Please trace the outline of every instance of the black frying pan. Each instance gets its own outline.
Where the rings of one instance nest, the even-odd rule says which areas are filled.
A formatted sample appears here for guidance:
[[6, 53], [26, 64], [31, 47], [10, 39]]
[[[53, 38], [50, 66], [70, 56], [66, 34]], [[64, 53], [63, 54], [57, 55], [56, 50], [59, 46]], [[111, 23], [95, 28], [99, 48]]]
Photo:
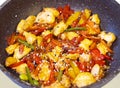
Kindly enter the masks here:
[[29, 88], [32, 87], [26, 83], [21, 82], [18, 77], [18, 74], [13, 71], [9, 69], [4, 67], [5, 57], [6, 59], [7, 55], [5, 51], [6, 43], [6, 39], [5, 41], [6, 36], [10, 35], [12, 32], [16, 30], [16, 26], [21, 19], [25, 18], [30, 15], [35, 15], [40, 11], [41, 11], [43, 7], [52, 7], [63, 6], [67, 4], [69, 4], [71, 7], [72, 8], [76, 10], [81, 10], [87, 8], [91, 9], [93, 13], [98, 13], [101, 20], [101, 28], [104, 30], [113, 32], [117, 36], [117, 40], [116, 41], [113, 45], [114, 54], [113, 56], [114, 60], [111, 65], [111, 67], [106, 73], [107, 75], [100, 81], [90, 86], [87, 87], [90, 88], [99, 88], [106, 84], [108, 82], [117, 75], [118, 72], [119, 74], [120, 64], [120, 5], [118, 4], [113, 0], [9, 0], [0, 7], [0, 67], [1, 69], [8, 77], [19, 85], [25, 88]]

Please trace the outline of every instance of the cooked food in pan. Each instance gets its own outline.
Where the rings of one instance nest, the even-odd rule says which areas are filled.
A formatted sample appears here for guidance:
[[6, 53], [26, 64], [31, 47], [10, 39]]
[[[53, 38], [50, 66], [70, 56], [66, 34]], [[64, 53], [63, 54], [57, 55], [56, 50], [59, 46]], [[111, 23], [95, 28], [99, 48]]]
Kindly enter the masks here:
[[73, 87], [81, 87], [89, 85], [94, 83], [101, 79], [105, 75], [105, 71], [109, 68], [109, 64], [112, 60], [111, 56], [113, 52], [113, 50], [111, 50], [111, 47], [116, 38], [115, 34], [111, 32], [107, 32], [102, 30], [100, 26], [100, 19], [99, 14], [95, 13], [94, 15], [90, 9], [85, 9], [81, 11], [74, 11], [76, 10], [71, 9], [69, 5], [65, 5], [67, 6], [61, 7], [61, 6], [57, 8], [48, 8], [50, 7], [45, 8], [35, 16], [31, 15], [26, 18], [27, 19], [22, 19], [18, 24], [16, 30], [16, 32], [12, 33], [7, 39], [8, 46], [6, 48], [6, 52], [7, 52], [9, 56], [7, 57], [5, 62], [5, 66], [10, 68], [14, 70], [18, 73], [21, 80], [24, 81], [28, 81], [31, 85], [40, 86], [43, 88], [68, 88], [72, 86]]

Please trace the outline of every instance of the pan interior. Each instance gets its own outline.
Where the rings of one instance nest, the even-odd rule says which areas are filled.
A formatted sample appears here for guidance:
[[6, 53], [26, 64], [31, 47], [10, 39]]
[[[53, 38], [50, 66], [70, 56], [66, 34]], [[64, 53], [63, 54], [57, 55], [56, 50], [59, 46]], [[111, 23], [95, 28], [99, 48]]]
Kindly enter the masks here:
[[101, 26], [102, 30], [113, 32], [117, 36], [117, 40], [116, 41], [113, 45], [114, 54], [113, 57], [114, 59], [112, 63], [111, 64], [111, 68], [105, 73], [107, 74], [105, 78], [104, 78], [100, 81], [88, 87], [91, 88], [96, 88], [100, 87], [104, 85], [112, 79], [119, 71], [120, 67], [119, 62], [120, 64], [120, 55], [119, 57], [120, 49], [120, 22], [120, 16], [119, 18], [120, 12], [120, 6], [113, 0], [51, 0], [53, 1], [47, 0], [13, 0], [6, 2], [6, 4], [0, 10], [0, 48], [0, 67], [4, 73], [20, 86], [27, 88], [30, 86], [26, 83], [21, 82], [18, 77], [18, 74], [8, 68], [5, 68], [4, 66], [5, 58], [7, 57], [7, 53], [5, 52], [6, 42], [6, 37], [16, 30], [16, 26], [20, 20], [25, 18], [30, 15], [35, 15], [42, 10], [43, 7], [52, 7], [63, 6], [67, 4], [69, 4], [71, 7], [72, 8], [76, 10], [81, 10], [86, 8], [91, 9], [93, 13], [98, 13], [101, 20]]

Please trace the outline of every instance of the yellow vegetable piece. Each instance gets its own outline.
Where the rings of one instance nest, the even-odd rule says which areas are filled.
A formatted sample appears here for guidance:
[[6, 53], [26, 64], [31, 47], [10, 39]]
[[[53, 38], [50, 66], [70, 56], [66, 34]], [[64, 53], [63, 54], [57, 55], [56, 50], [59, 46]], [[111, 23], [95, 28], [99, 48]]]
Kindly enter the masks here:
[[52, 60], [55, 62], [57, 62], [59, 60], [59, 56], [62, 51], [62, 48], [58, 46], [57, 46], [51, 51], [53, 52], [48, 52], [46, 55]]
[[80, 71], [77, 65], [74, 61], [71, 61], [70, 64], [74, 71], [75, 75], [77, 75], [81, 72]]
[[7, 67], [17, 62], [17, 59], [13, 57], [7, 57], [5, 63], [6, 68]]
[[62, 21], [60, 22], [56, 25], [55, 25], [53, 29], [53, 33], [56, 37], [57, 36], [61, 33], [65, 31], [65, 30], [68, 26]]
[[58, 46], [56, 46], [52, 51], [57, 58], [61, 53], [62, 51], [62, 48]]
[[52, 60], [55, 62], [57, 62], [59, 60], [59, 56], [62, 51], [62, 48], [58, 46], [56, 46], [52, 51], [52, 52], [47, 53], [47, 56]]
[[66, 58], [72, 59], [73, 60], [77, 60], [75, 59], [79, 58], [79, 54], [75, 54], [77, 53], [73, 54], [67, 54]]
[[105, 55], [108, 51], [108, 47], [106, 47], [103, 43], [99, 43], [98, 45], [97, 43], [97, 47], [100, 51], [100, 53]]
[[67, 32], [66, 35], [69, 40], [71, 40], [75, 37], [76, 37], [80, 36], [76, 33], [74, 32]]
[[79, 45], [79, 47], [83, 48], [84, 50], [89, 51], [89, 47], [93, 42], [93, 41], [88, 39], [84, 39], [84, 41], [83, 39]]
[[93, 76], [90, 72], [82, 72], [80, 73], [79, 73], [73, 82], [73, 84], [77, 85], [77, 87], [81, 87], [80, 88], [91, 84], [97, 81], [95, 79]]
[[85, 20], [82, 18], [81, 18], [78, 24], [82, 25], [83, 24], [85, 23]]
[[98, 14], [94, 14], [90, 17], [91, 21], [92, 21], [97, 24], [100, 24], [100, 20]]
[[89, 19], [89, 18], [91, 14], [91, 10], [87, 9], [85, 9], [84, 12], [83, 12], [78, 24], [80, 24], [80, 25], [85, 23], [86, 20]]
[[67, 25], [71, 25], [73, 21], [76, 21], [74, 20], [78, 19], [79, 15], [80, 17], [81, 12], [77, 11], [69, 17], [66, 22]]
[[47, 52], [47, 56], [50, 57], [48, 58], [54, 61], [55, 62], [59, 61], [58, 60], [58, 56], [57, 58], [53, 52], [49, 52], [48, 54]]
[[40, 46], [42, 42], [43, 38], [41, 36], [37, 36], [37, 45]]
[[28, 78], [26, 74], [20, 74], [19, 77], [21, 80], [28, 80]]
[[72, 67], [71, 66], [68, 70], [68, 74], [73, 80], [76, 76]]
[[87, 20], [89, 18], [91, 14], [91, 10], [87, 9], [84, 10], [84, 12]]
[[10, 44], [7, 48], [6, 46], [6, 50], [5, 48], [6, 52], [10, 55], [11, 53], [12, 55], [14, 51], [18, 45], [18, 43], [15, 44], [11, 45]]
[[30, 15], [32, 16], [28, 16], [26, 20], [26, 26], [27, 24], [29, 28], [30, 27], [33, 25], [36, 18], [37, 17]]
[[17, 32], [22, 33], [23, 33], [25, 29], [24, 30], [24, 26], [26, 22], [25, 20], [22, 20], [18, 23], [17, 28]]
[[52, 33], [51, 32], [50, 30], [46, 30], [42, 32], [42, 37], [44, 37]]
[[27, 29], [33, 25], [36, 18], [35, 16], [30, 16], [25, 20], [21, 20], [18, 24], [17, 28], [17, 32], [22, 33], [27, 30]]

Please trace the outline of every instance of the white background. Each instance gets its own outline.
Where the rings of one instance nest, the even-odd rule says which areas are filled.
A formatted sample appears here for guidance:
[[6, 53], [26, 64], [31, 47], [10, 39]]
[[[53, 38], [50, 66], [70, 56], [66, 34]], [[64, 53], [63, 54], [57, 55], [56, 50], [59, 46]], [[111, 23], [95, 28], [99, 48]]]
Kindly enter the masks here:
[[[5, 76], [1, 70], [0, 71], [0, 88], [22, 88], [16, 84], [9, 79], [9, 78]], [[103, 87], [101, 88], [120, 88], [120, 75], [119, 73], [116, 77]], [[0, 5], [6, 1], [7, 0], [0, 0]], [[120, 3], [120, 0], [116, 0], [116, 1]]]

